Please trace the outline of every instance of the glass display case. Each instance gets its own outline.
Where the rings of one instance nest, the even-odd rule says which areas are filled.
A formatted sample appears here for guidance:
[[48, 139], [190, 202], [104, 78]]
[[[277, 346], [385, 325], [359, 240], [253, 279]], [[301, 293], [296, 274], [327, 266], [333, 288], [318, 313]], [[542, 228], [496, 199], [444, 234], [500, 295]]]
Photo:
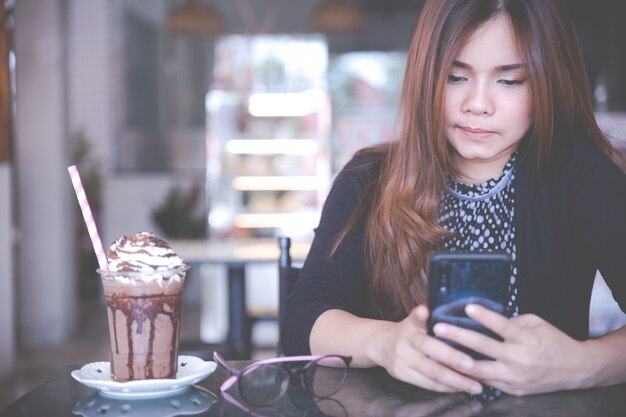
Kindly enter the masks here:
[[330, 180], [329, 140], [331, 111], [330, 99], [326, 87], [327, 52], [324, 40], [321, 36], [229, 36], [219, 41], [216, 48], [216, 62], [213, 85], [206, 97], [207, 123], [207, 189], [210, 233], [214, 236], [239, 236], [262, 237], [283, 234], [298, 236], [309, 234], [318, 223], [322, 203], [327, 193]]

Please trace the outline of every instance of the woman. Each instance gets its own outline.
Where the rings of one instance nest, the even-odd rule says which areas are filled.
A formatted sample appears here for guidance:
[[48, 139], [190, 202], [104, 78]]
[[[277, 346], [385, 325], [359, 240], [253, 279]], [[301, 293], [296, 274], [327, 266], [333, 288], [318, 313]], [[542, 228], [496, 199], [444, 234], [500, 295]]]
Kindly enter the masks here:
[[[613, 384], [626, 381], [626, 327], [595, 340], [588, 340], [589, 301], [596, 269], [600, 270], [622, 308], [626, 311], [626, 176], [610, 158], [618, 156], [595, 122], [588, 83], [574, 29], [561, 0], [426, 0], [409, 50], [402, 100], [402, 116], [399, 140], [359, 152], [338, 176], [327, 199], [312, 247], [288, 306], [282, 336], [285, 353], [341, 354], [353, 356], [354, 367], [383, 366], [393, 377], [435, 391], [481, 393], [483, 384], [517, 395]], [[502, 342], [450, 325], [436, 324], [434, 333], [491, 357], [496, 361], [478, 361], [427, 334], [426, 266], [429, 253], [435, 249], [490, 251], [505, 250], [513, 257], [508, 318], [471, 304], [465, 313], [504, 338]]]

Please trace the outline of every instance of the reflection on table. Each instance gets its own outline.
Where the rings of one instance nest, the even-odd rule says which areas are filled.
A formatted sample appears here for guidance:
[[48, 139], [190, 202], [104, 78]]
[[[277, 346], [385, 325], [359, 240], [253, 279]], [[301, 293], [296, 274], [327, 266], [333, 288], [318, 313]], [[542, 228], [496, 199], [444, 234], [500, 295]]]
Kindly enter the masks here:
[[[256, 264], [269, 263], [277, 264], [279, 255], [278, 239], [274, 238], [260, 238], [256, 239], [218, 239], [196, 240], [175, 240], [170, 242], [175, 251], [189, 264], [193, 267], [199, 267], [203, 265], [223, 265], [227, 268], [228, 288], [228, 320], [227, 345], [231, 353], [229, 357], [233, 359], [249, 359], [251, 355], [251, 320], [247, 313], [245, 284], [246, 276], [246, 265], [256, 263]], [[311, 241], [292, 241], [291, 252], [292, 259], [296, 262], [304, 261], [308, 253]]]
[[174, 417], [180, 415], [191, 415], [206, 412], [218, 399], [214, 394], [200, 387], [192, 387], [183, 392], [170, 396], [148, 400], [133, 400], [108, 398], [96, 393], [89, 396], [78, 402], [73, 409], [73, 414], [85, 417], [120, 416], [127, 416]]
[[[623, 417], [626, 409], [626, 384], [594, 389], [562, 392], [524, 397], [504, 397], [492, 402], [479, 402], [464, 394], [440, 394], [428, 391], [394, 380], [382, 369], [350, 369], [344, 386], [331, 398], [323, 399], [313, 398], [297, 379], [292, 380], [287, 393], [275, 405], [257, 408], [242, 407], [225, 400], [219, 389], [228, 374], [219, 368], [213, 374], [186, 393], [152, 400], [110, 400], [102, 398], [95, 390], [79, 384], [70, 377], [70, 369], [63, 370], [55, 377], [42, 384], [0, 412], [0, 417], [45, 416], [53, 417], [85, 414], [86, 409], [98, 410], [100, 415], [146, 416], [175, 415], [219, 416], [258, 416], [360, 417], [364, 416], [411, 417], [441, 416], [448, 417], [482, 416], [489, 417], [524, 416]], [[238, 393], [237, 386], [233, 386], [228, 392], [238, 402], [242, 401]], [[251, 362], [245, 361], [228, 363], [239, 369]], [[319, 373], [320, 383], [324, 383], [324, 373]], [[333, 369], [327, 371], [332, 378]], [[117, 410], [123, 414], [113, 414]]]

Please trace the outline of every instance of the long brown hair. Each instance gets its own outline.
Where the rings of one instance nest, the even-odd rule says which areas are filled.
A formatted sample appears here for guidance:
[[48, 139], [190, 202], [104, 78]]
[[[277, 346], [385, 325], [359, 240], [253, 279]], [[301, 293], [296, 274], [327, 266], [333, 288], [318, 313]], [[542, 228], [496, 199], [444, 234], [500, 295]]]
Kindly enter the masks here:
[[370, 295], [375, 308], [385, 318], [400, 318], [407, 314], [415, 305], [427, 301], [426, 269], [428, 253], [441, 246], [443, 237], [450, 234], [437, 223], [440, 201], [445, 191], [447, 175], [453, 172], [450, 150], [444, 132], [443, 105], [446, 81], [454, 59], [466, 41], [482, 24], [501, 15], [509, 18], [516, 36], [518, 51], [528, 65], [528, 80], [532, 97], [533, 125], [523, 140], [528, 142], [529, 155], [538, 173], [549, 160], [557, 141], [591, 141], [610, 156], [615, 151], [597, 125], [594, 117], [590, 90], [582, 56], [573, 25], [562, 0], [427, 0], [421, 12], [408, 53], [399, 117], [400, 127], [398, 140], [361, 152], [383, 154], [379, 175], [373, 180], [368, 193], [339, 235], [331, 252], [331, 256], [362, 216], [366, 216], [366, 224], [364, 248], [370, 274]]

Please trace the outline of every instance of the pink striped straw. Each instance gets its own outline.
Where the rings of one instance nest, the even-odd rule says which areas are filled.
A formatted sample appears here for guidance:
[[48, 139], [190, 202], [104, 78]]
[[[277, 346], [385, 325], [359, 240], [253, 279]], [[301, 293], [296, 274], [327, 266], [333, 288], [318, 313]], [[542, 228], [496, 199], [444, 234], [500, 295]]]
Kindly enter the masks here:
[[77, 167], [74, 165], [67, 168], [74, 188], [89, 235], [101, 270], [108, 270], [108, 262], [97, 229], [83, 186]]

